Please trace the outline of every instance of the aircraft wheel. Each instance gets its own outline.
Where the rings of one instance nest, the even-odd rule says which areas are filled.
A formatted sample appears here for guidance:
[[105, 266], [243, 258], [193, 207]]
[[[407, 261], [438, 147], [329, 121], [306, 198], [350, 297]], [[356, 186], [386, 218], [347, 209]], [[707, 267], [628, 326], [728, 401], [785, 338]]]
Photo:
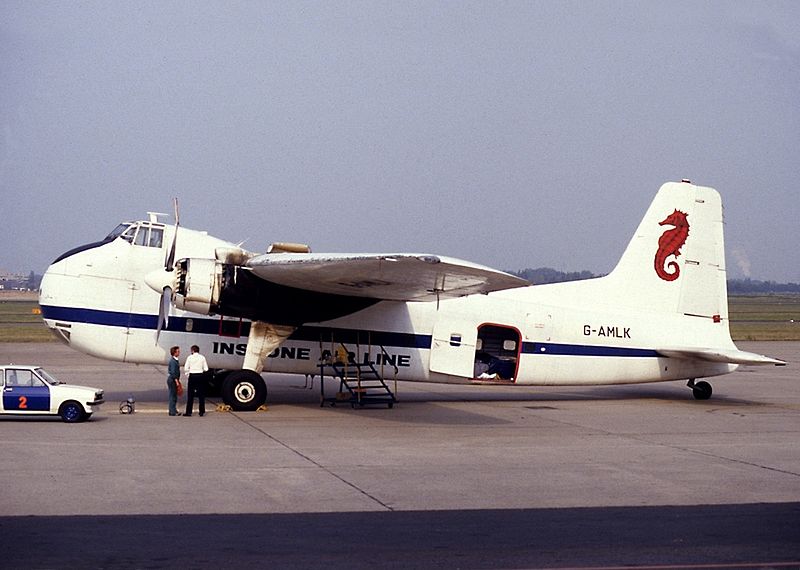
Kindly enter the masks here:
[[222, 396], [224, 403], [230, 406], [235, 411], [255, 411], [265, 403], [267, 394], [267, 387], [261, 375], [249, 370], [242, 370], [229, 373], [222, 384]]
[[700, 400], [706, 400], [710, 398], [712, 394], [712, 386], [708, 382], [704, 381], [700, 381], [695, 383], [692, 387], [693, 395], [695, 399]]
[[222, 393], [222, 387], [226, 378], [229, 375], [230, 371], [226, 370], [215, 370], [209, 373], [210, 376], [206, 385], [206, 397], [220, 397]]

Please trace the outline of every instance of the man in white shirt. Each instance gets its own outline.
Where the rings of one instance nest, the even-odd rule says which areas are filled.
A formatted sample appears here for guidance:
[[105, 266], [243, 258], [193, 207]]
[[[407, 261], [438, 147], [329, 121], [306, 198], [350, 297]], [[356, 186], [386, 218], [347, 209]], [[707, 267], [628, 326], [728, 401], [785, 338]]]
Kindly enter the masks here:
[[199, 348], [196, 344], [191, 347], [191, 354], [186, 360], [184, 367], [185, 372], [188, 376], [187, 401], [184, 417], [192, 416], [194, 398], [196, 394], [199, 402], [199, 416], [205, 416], [205, 384], [208, 367], [205, 357], [199, 353]]

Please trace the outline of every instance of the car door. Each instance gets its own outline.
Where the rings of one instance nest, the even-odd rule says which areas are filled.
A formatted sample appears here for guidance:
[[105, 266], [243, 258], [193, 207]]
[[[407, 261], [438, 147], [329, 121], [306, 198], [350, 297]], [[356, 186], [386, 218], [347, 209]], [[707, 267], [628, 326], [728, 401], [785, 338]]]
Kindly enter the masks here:
[[5, 385], [3, 389], [3, 407], [5, 412], [50, 412], [50, 393], [49, 388], [31, 369], [24, 369], [6, 368]]

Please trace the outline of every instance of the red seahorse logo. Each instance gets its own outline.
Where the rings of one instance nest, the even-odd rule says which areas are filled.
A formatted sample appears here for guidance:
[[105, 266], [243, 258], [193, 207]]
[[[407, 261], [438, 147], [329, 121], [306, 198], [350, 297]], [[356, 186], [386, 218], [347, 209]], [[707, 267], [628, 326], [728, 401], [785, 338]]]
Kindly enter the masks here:
[[659, 239], [658, 244], [658, 249], [655, 255], [654, 263], [655, 271], [660, 278], [667, 281], [674, 281], [680, 276], [680, 268], [676, 261], [672, 260], [666, 263], [668, 257], [673, 256], [676, 258], [680, 255], [680, 248], [684, 245], [689, 233], [689, 225], [687, 219], [687, 214], [676, 209], [676, 210], [660, 223], [661, 226], [668, 225], [674, 226], [673, 229], [666, 230]]

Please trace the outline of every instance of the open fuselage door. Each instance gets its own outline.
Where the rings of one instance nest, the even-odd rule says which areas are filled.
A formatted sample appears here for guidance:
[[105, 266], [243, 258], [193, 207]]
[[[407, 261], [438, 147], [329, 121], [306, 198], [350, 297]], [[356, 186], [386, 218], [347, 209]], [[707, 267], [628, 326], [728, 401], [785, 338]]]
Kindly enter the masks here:
[[429, 371], [472, 379], [474, 372], [474, 362], [478, 332], [477, 325], [473, 319], [467, 319], [452, 313], [442, 311], [437, 314], [437, 319], [434, 326], [430, 354]]
[[521, 333], [516, 327], [504, 325], [485, 323], [478, 328], [474, 367], [475, 371], [474, 377], [479, 380], [490, 380], [510, 382], [514, 382], [518, 374], [519, 360], [521, 352]]

